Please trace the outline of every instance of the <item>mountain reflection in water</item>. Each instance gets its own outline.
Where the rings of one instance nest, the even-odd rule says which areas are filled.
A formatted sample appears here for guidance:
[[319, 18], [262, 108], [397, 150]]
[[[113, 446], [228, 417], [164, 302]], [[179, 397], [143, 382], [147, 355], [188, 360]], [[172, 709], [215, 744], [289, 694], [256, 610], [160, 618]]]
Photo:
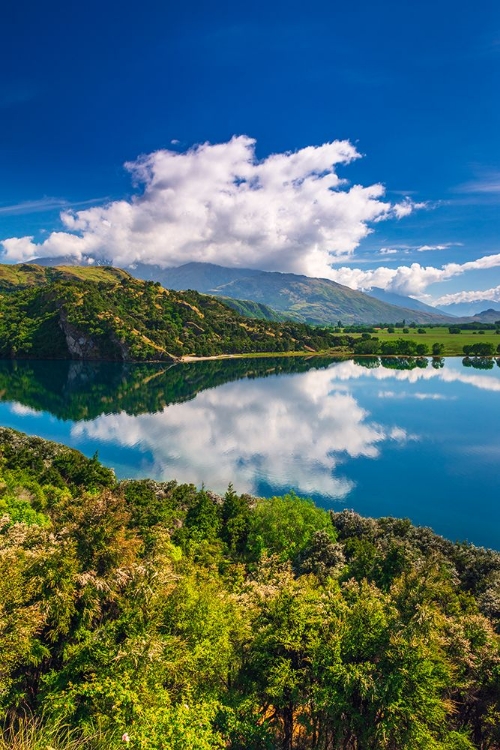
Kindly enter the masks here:
[[378, 358], [336, 361], [325, 357], [217, 360], [172, 366], [143, 364], [122, 366], [106, 363], [0, 362], [1, 424], [69, 444], [91, 456], [97, 449], [102, 462], [115, 468], [119, 477], [141, 476], [190, 482], [223, 492], [231, 481], [239, 492], [268, 495], [293, 490], [332, 507], [346, 504], [365, 514], [409, 516], [414, 521], [434, 526], [441, 533], [499, 547], [492, 519], [500, 520], [494, 495], [497, 490], [496, 467], [500, 452], [497, 435], [500, 412], [500, 368], [475, 361], [392, 358], [381, 362]]

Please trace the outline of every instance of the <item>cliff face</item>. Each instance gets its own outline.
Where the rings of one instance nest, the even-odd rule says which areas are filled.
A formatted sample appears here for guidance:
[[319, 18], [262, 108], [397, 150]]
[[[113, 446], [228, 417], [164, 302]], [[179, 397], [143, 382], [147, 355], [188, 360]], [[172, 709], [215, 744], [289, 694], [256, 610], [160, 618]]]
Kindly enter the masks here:
[[98, 342], [93, 336], [76, 327], [68, 321], [67, 315], [65, 310], [61, 308], [59, 320], [59, 325], [65, 337], [69, 358], [79, 360], [107, 360], [127, 362], [132, 360], [130, 353], [130, 349], [125, 343], [118, 340], [117, 337], [111, 334], [107, 346], [103, 347], [102, 342]]
[[100, 359], [100, 348], [90, 335], [86, 334], [68, 322], [65, 311], [61, 309], [59, 324], [64, 334], [68, 350], [69, 356], [74, 359]]

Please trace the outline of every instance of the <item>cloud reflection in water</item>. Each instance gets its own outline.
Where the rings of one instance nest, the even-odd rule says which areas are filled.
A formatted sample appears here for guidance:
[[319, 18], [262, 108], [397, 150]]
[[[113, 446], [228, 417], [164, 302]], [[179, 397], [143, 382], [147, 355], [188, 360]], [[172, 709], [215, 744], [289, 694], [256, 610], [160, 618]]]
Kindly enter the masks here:
[[94, 420], [72, 425], [72, 437], [77, 440], [89, 439], [113, 443], [127, 447], [138, 446], [144, 454], [152, 455], [152, 463], [142, 467], [144, 473], [157, 478], [174, 478], [183, 482], [204, 483], [211, 488], [222, 492], [231, 481], [239, 492], [257, 493], [259, 484], [264, 483], [277, 491], [293, 487], [301, 494], [319, 494], [333, 498], [344, 498], [354, 486], [352, 480], [337, 473], [345, 457], [377, 457], [382, 443], [391, 440], [403, 442], [409, 439], [406, 430], [396, 426], [383, 426], [374, 422], [343, 384], [335, 384], [338, 365], [327, 370], [306, 372], [301, 375], [233, 382], [198, 394], [192, 401], [167, 407], [159, 413], [131, 416], [124, 413], [100, 416]]

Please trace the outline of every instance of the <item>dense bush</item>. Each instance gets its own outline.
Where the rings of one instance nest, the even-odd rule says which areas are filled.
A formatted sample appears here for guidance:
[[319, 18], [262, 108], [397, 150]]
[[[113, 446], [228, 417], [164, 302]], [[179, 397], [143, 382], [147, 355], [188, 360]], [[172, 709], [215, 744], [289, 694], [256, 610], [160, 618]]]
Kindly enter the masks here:
[[463, 345], [463, 351], [466, 356], [476, 356], [483, 357], [492, 356], [494, 353], [494, 345], [491, 343], [475, 343], [471, 345]]
[[365, 519], [350, 511], [329, 513], [293, 496], [265, 500], [237, 494], [230, 486], [224, 498], [177, 482], [130, 481], [118, 483], [96, 458], [89, 461], [74, 451], [4, 429], [0, 433], [2, 519], [0, 533], [0, 707], [5, 721], [4, 747], [110, 750], [123, 746], [122, 734], [129, 735], [129, 747], [153, 750], [227, 750], [382, 748], [405, 750], [496, 748], [500, 745], [500, 554], [465, 544], [454, 544], [403, 519]]
[[375, 338], [367, 340], [363, 339], [356, 342], [353, 346], [353, 350], [355, 354], [372, 354], [393, 355], [414, 356], [419, 357], [427, 355], [429, 351], [428, 345], [424, 343], [418, 343], [413, 341], [400, 338], [395, 340], [380, 342]]

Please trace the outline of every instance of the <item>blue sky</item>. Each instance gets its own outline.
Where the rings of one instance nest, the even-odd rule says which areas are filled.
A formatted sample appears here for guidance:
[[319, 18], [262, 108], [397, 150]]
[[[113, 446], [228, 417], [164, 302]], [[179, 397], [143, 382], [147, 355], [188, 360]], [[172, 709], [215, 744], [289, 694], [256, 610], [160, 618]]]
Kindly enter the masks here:
[[[446, 0], [408, 4], [390, 1], [357, 3], [257, 1], [247, 5], [240, 3], [91, 2], [75, 5], [60, 2], [30, 3], [20, 1], [5, 12], [1, 49], [0, 112], [0, 240], [4, 240], [3, 261], [21, 260], [34, 255], [93, 254], [119, 262], [145, 260], [170, 265], [193, 259], [329, 276], [362, 289], [374, 284], [427, 299], [491, 289], [500, 298], [500, 5], [492, 0], [463, 4]], [[220, 144], [219, 150], [195, 148], [196, 144]], [[337, 140], [351, 145], [326, 147]]]

